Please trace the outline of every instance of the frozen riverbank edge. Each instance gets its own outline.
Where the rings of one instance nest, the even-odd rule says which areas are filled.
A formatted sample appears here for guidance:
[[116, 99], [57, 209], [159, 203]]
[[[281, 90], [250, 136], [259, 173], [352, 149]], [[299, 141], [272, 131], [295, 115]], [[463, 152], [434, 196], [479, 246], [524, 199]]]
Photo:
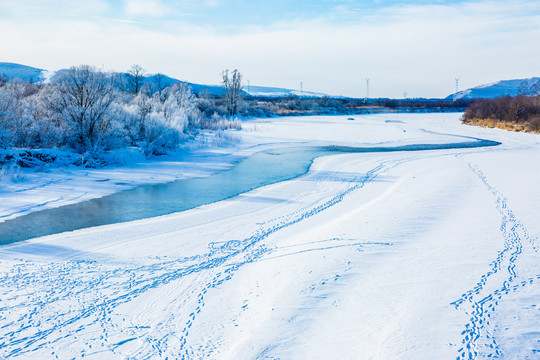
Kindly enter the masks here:
[[[340, 139], [335, 143], [321, 139], [316, 140], [292, 135], [289, 139], [275, 136], [270, 131], [267, 135], [257, 130], [269, 120], [263, 119], [244, 122], [244, 131], [228, 131], [223, 138], [215, 140], [210, 135], [202, 136], [183, 150], [173, 155], [147, 160], [139, 153], [127, 150], [115, 155], [122, 163], [122, 156], [127, 164], [95, 169], [88, 169], [71, 166], [60, 166], [33, 168], [18, 168], [15, 175], [0, 177], [0, 222], [8, 220], [34, 212], [89, 200], [144, 185], [164, 183], [176, 180], [210, 176], [215, 173], [229, 169], [240, 161], [256, 152], [275, 147], [306, 145], [343, 145], [353, 147], [380, 147], [381, 143], [376, 141], [362, 142]], [[387, 124], [399, 125], [401, 120], [393, 120], [394, 114], [356, 116], [360, 119], [370, 117]], [[60, 157], [73, 156], [73, 154], [47, 151], [44, 155]], [[281, 119], [287, 122], [302, 124], [303, 118], [293, 117]], [[413, 144], [392, 143], [391, 140], [382, 143], [397, 146], [410, 146]], [[323, 117], [319, 116], [305, 117], [316, 122]], [[332, 118], [349, 120], [350, 116], [336, 116]], [[401, 118], [410, 116], [410, 114], [402, 114]], [[449, 114], [439, 114], [444, 117]], [[278, 124], [280, 119], [275, 119]]]
[[0, 245], [42, 236], [91, 227], [149, 218], [187, 210], [232, 198], [258, 188], [293, 179], [306, 174], [317, 157], [347, 154], [428, 151], [455, 149], [469, 149], [501, 145], [495, 141], [465, 138], [462, 142], [436, 144], [416, 144], [397, 146], [354, 147], [348, 146], [301, 146], [272, 149], [258, 152], [240, 161], [230, 169], [201, 178], [191, 178], [178, 180], [164, 184], [142, 186], [131, 190], [127, 190], [82, 202], [39, 211], [0, 223]]

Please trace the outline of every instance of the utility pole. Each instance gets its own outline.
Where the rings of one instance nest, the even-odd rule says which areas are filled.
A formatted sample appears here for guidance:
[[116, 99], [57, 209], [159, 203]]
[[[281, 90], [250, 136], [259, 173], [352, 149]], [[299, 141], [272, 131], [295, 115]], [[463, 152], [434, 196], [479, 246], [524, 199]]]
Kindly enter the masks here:
[[248, 86], [248, 93], [250, 93], [250, 80], [247, 80]]
[[303, 82], [300, 82], [300, 89], [301, 87], [300, 91], [301, 89], [300, 94], [301, 92], [300, 97], [304, 96], [303, 95]]

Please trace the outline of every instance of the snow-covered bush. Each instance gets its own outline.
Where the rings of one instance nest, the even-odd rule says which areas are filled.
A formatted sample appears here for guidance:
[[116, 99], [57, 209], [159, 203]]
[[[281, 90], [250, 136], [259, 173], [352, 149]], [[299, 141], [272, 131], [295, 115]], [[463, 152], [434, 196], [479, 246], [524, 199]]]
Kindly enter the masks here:
[[202, 115], [197, 106], [196, 96], [192, 92], [190, 86], [185, 83], [175, 83], [162, 91], [161, 98], [165, 97], [167, 101], [176, 102], [179, 109], [181, 109], [187, 118], [187, 122], [184, 127], [191, 126], [197, 126], [200, 122], [202, 118]]
[[144, 150], [147, 155], [151, 154], [160, 155], [165, 153], [169, 150], [173, 150], [182, 142], [184, 131], [188, 123], [188, 114], [186, 110], [180, 107], [174, 96], [171, 95], [162, 103], [158, 101], [154, 103], [154, 107], [151, 113], [145, 115], [144, 128]]
[[166, 154], [168, 150], [173, 150], [181, 142], [182, 132], [172, 126], [163, 112], [154, 111], [145, 118], [145, 141], [143, 147], [143, 149], [146, 155], [161, 155]]
[[212, 116], [210, 120], [201, 121], [200, 127], [204, 129], [213, 130], [224, 130], [228, 129], [241, 130], [241, 122], [237, 118], [229, 119], [225, 116], [219, 115], [216, 111]]
[[153, 110], [156, 104], [156, 98], [159, 94], [153, 97], [144, 92], [139, 92], [129, 103], [124, 105], [126, 112], [131, 114], [129, 118], [124, 123], [127, 132], [132, 144], [136, 144], [138, 141], [143, 139], [145, 135], [145, 126], [146, 118]]
[[25, 179], [24, 175], [21, 171], [19, 166], [15, 163], [10, 163], [12, 164], [6, 164], [2, 166], [0, 166], [0, 183], [5, 182], [17, 182], [22, 181]]
[[518, 131], [540, 131], [540, 96], [531, 96], [519, 95], [515, 97], [506, 96], [493, 99], [476, 99], [466, 110], [462, 118], [462, 123], [482, 126], [503, 128], [504, 129]]
[[185, 137], [185, 131], [191, 124], [200, 122], [201, 115], [196, 106], [195, 98], [190, 89], [186, 84], [179, 83], [166, 88], [160, 94], [156, 93], [151, 96], [140, 92], [132, 101], [129, 106], [133, 115], [131, 124], [135, 127], [132, 134], [138, 134], [142, 144], [144, 151], [147, 155], [153, 154], [158, 155], [163, 154], [178, 147]]

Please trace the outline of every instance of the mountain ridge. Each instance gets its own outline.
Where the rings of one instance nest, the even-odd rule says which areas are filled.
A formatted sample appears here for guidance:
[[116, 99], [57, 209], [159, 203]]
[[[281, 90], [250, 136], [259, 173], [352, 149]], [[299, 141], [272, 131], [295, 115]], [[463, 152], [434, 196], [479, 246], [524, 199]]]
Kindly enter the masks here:
[[[530, 77], [532, 78], [519, 79], [502, 80], [459, 91], [444, 98], [444, 100], [471, 100], [481, 98], [485, 98], [490, 99], [505, 96], [516, 96], [520, 94], [532, 95], [536, 94], [540, 94], [540, 77]], [[50, 71], [26, 65], [8, 62], [0, 62], [0, 76], [5, 75], [8, 80], [17, 79], [33, 83], [45, 83], [51, 80], [57, 74], [66, 70]], [[324, 93], [307, 91], [303, 91], [278, 87], [274, 87], [251, 85], [241, 87], [244, 96], [263, 97], [277, 97], [300, 96], [309, 98], [334, 97]], [[185, 83], [189, 85], [194, 93], [198, 95], [205, 93], [215, 96], [220, 96], [224, 94], [224, 89], [219, 85], [207, 85], [188, 82], [165, 75], [159, 74], [162, 75], [161, 81], [163, 86], [168, 86], [178, 82]], [[144, 76], [143, 83], [156, 83], [158, 74], [151, 74]], [[118, 72], [123, 76], [127, 76], [126, 72]]]
[[479, 85], [475, 87], [460, 91], [456, 93], [452, 94], [445, 98], [445, 100], [471, 100], [481, 98], [491, 99], [506, 96], [516, 96], [521, 94], [528, 95], [536, 95], [540, 90], [540, 77], [530, 77], [532, 78], [518, 79], [502, 80], [492, 83]]
[[[26, 82], [37, 83], [45, 83], [54, 78], [54, 76], [67, 69], [61, 69], [54, 72], [26, 65], [8, 62], [0, 62], [0, 76], [5, 75], [8, 81], [10, 80], [19, 79]], [[277, 97], [292, 96], [315, 97], [323, 97], [329, 95], [322, 93], [296, 90], [276, 87], [271, 87], [250, 85], [241, 87], [243, 95], [258, 97]], [[198, 95], [205, 93], [210, 95], [219, 96], [224, 94], [224, 89], [219, 85], [207, 85], [188, 82], [165, 75], [161, 74], [149, 74], [144, 76], [143, 83], [148, 84], [156, 84], [158, 76], [162, 76], [160, 80], [163, 86], [169, 86], [177, 82], [186, 83], [191, 87], [193, 93]], [[122, 76], [127, 76], [127, 72], [118, 72]]]

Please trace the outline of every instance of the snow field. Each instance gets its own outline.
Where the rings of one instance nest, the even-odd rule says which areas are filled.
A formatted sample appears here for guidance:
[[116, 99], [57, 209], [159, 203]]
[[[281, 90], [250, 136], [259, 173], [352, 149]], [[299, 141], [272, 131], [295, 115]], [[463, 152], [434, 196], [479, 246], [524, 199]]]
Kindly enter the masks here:
[[286, 118], [252, 122], [252, 131], [245, 130], [237, 152], [293, 143], [388, 144], [456, 142], [456, 138], [432, 132], [460, 134], [502, 141], [503, 145], [493, 148], [391, 153], [345, 154], [316, 159], [308, 174], [293, 180], [266, 186], [225, 201], [166, 216], [54, 235], [0, 247], [0, 357], [20, 359], [79, 358], [292, 359], [383, 359], [484, 358], [496, 356], [510, 359], [533, 358], [540, 348], [538, 344], [540, 261], [539, 257], [538, 192], [533, 191], [540, 171], [535, 165], [540, 143], [536, 136], [461, 126], [456, 114], [395, 114], [358, 117], [352, 122], [343, 117]]

